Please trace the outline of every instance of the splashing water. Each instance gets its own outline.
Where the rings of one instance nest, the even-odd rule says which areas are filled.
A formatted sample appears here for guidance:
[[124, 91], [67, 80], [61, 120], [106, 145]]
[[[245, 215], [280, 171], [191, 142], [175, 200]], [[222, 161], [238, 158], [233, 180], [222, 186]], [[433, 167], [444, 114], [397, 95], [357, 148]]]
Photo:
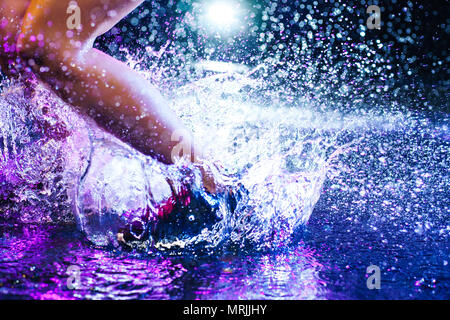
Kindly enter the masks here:
[[[4, 211], [5, 217], [14, 217], [23, 222], [48, 222], [71, 221], [73, 210], [81, 228], [92, 242], [98, 245], [118, 245], [116, 238], [118, 219], [106, 223], [106, 215], [114, 214], [119, 218], [122, 213], [135, 211], [146, 207], [148, 203], [169, 196], [170, 189], [165, 179], [172, 174], [172, 179], [182, 179], [181, 173], [144, 157], [99, 129], [62, 103], [49, 92], [42, 88], [38, 89], [32, 101], [26, 100], [22, 87], [12, 84], [4, 93], [1, 103], [3, 113], [7, 115], [2, 122], [3, 144], [2, 178], [4, 199], [12, 203]], [[228, 99], [220, 98], [215, 84], [217, 79], [203, 79], [203, 88], [197, 84], [180, 90], [180, 98], [174, 98], [173, 107], [193, 129], [198, 140], [217, 147], [215, 152], [249, 192], [247, 202], [241, 203], [234, 216], [224, 211], [225, 218], [217, 225], [184, 243], [176, 242], [179, 247], [206, 241], [212, 248], [228, 237], [234, 244], [254, 243], [255, 249], [263, 246], [271, 248], [286, 244], [297, 227], [307, 222], [319, 197], [328, 167], [326, 151], [333, 147], [321, 141], [307, 119], [298, 119], [300, 111], [273, 109], [257, 113], [257, 106], [239, 103], [238, 96]], [[243, 80], [224, 79], [219, 86], [223, 88], [240, 86]], [[302, 124], [307, 126], [304, 140], [292, 134], [293, 128], [299, 129]], [[210, 134], [211, 130], [218, 132], [217, 137]], [[279, 115], [292, 113], [283, 119]], [[281, 136], [282, 126], [286, 135]]]
[[[88, 280], [101, 284], [98, 289], [75, 293], [75, 297], [127, 297], [178, 298], [179, 278], [208, 279], [217, 274], [211, 282], [197, 284], [198, 291], [185, 293], [184, 298], [270, 298], [274, 297], [305, 298], [368, 297], [358, 289], [361, 285], [344, 283], [350, 278], [352, 282], [372, 262], [391, 272], [383, 274], [392, 290], [382, 297], [429, 297], [430, 292], [440, 298], [448, 293], [449, 177], [450, 136], [447, 113], [429, 112], [432, 103], [418, 87], [398, 85], [392, 62], [376, 52], [380, 48], [392, 50], [377, 40], [374, 45], [344, 40], [353, 30], [345, 27], [337, 4], [328, 17], [334, 23], [321, 25], [311, 9], [303, 22], [292, 9], [293, 19], [305, 28], [304, 37], [297, 35], [292, 46], [274, 43], [273, 30], [261, 32], [261, 47], [276, 47], [275, 54], [268, 58], [230, 59], [241, 63], [224, 62], [212, 49], [203, 60], [193, 53], [195, 46], [185, 33], [191, 27], [189, 17], [178, 23], [172, 39], [157, 49], [150, 47], [136, 55], [122, 49], [121, 54], [129, 65], [157, 85], [170, 100], [172, 107], [206, 148], [212, 161], [219, 159], [237, 184], [241, 183], [249, 193], [234, 213], [222, 209], [222, 220], [193, 237], [158, 239], [146, 251], [202, 247], [215, 254], [224, 246], [252, 251], [282, 249], [298, 240], [298, 231], [307, 223], [313, 234], [302, 234], [304, 242], [294, 249], [294, 254], [268, 256], [214, 264], [219, 270], [186, 269], [168, 259], [161, 268], [157, 259], [150, 264], [160, 276], [153, 278], [140, 258], [131, 258], [140, 273], [121, 290], [122, 280], [127, 283], [128, 259], [120, 260], [111, 253], [96, 250], [94, 260], [82, 250], [70, 249], [87, 266]], [[90, 241], [98, 246], [117, 245], [117, 222], [124, 213], [135, 213], [168, 197], [170, 193], [166, 177], [178, 182], [183, 179], [178, 166], [168, 167], [141, 155], [106, 133], [39, 85], [33, 98], [17, 83], [3, 83], [0, 101], [0, 149], [0, 213], [4, 218], [27, 223], [76, 223]], [[249, 282], [265, 293], [233, 291], [227, 294], [228, 274], [242, 272], [249, 264], [253, 274], [239, 274], [233, 279], [235, 288]], [[117, 266], [123, 277], [110, 289], [107, 270], [96, 275], [94, 271], [106, 258], [108, 267]], [[264, 13], [283, 36], [285, 29], [276, 24], [276, 6], [268, 6]], [[19, 243], [12, 230], [7, 243]], [[65, 257], [62, 266], [77, 263]], [[8, 255], [6, 262], [14, 266], [14, 259]], [[335, 40], [327, 47], [324, 38]], [[314, 247], [320, 254], [310, 251], [308, 246]], [[430, 91], [441, 97], [434, 86]], [[393, 283], [407, 291], [399, 292]], [[268, 279], [276, 284], [267, 288]], [[412, 101], [405, 92], [412, 91]]]
[[[293, 105], [280, 101], [281, 87], [268, 92], [266, 80], [259, 76], [258, 72], [280, 66], [271, 60], [250, 70], [245, 66], [222, 63], [220, 68], [208, 61], [197, 65], [197, 79], [171, 91], [172, 107], [193, 131], [195, 136], [228, 170], [248, 191], [249, 195], [234, 214], [222, 210], [223, 219], [212, 227], [189, 239], [158, 239], [161, 248], [186, 246], [198, 244], [212, 248], [226, 240], [242, 248], [251, 243], [254, 249], [283, 247], [288, 243], [299, 226], [306, 224], [320, 196], [327, 174], [336, 176], [356, 170], [350, 164], [334, 161], [362, 148], [361, 141], [367, 139], [367, 130], [385, 132], [390, 135], [413, 128], [421, 119], [416, 120], [401, 113], [386, 114], [382, 117], [368, 114], [364, 117], [344, 115], [335, 111], [316, 112], [314, 103], [298, 96], [298, 100]], [[176, 168], [170, 168], [144, 157], [98, 128], [90, 121], [78, 114], [41, 86], [37, 88], [32, 100], [25, 98], [26, 90], [14, 83], [5, 88], [0, 103], [2, 113], [6, 115], [2, 120], [2, 175], [3, 215], [24, 222], [69, 222], [75, 217], [81, 229], [94, 244], [104, 246], [111, 245], [118, 246], [117, 237], [118, 220], [125, 212], [137, 212], [170, 195], [170, 189], [165, 178], [181, 181], [183, 177]], [[386, 148], [381, 138], [377, 138], [380, 164], [387, 165]], [[365, 195], [377, 170], [361, 182], [360, 195]], [[270, 105], [250, 97], [261, 90], [270, 98]], [[418, 189], [430, 174], [424, 171], [416, 180]], [[156, 66], [140, 71], [151, 80]], [[140, 65], [128, 54], [128, 64], [135, 69]], [[395, 188], [399, 181], [389, 180], [385, 188]], [[354, 189], [356, 186], [344, 186], [341, 191]], [[213, 70], [220, 70], [211, 76], [211, 64]], [[440, 134], [447, 135], [444, 126]], [[156, 62], [160, 65], [161, 51]]]
[[69, 106], [63, 104], [49, 92], [42, 88], [38, 88], [35, 99], [31, 100], [26, 91], [18, 84], [12, 83], [4, 88], [0, 102], [0, 109], [2, 113], [0, 146], [2, 150], [0, 168], [2, 212], [2, 217], [28, 223], [69, 222], [73, 221], [73, 215], [71, 205], [71, 199], [80, 175], [86, 169], [89, 147], [88, 130], [84, 122], [78, 121], [78, 117]]

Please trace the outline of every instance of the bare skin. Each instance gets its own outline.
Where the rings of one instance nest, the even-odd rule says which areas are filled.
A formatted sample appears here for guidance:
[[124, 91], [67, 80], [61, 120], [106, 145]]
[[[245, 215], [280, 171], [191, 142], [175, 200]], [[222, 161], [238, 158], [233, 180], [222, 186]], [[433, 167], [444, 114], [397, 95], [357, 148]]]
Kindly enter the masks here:
[[[3, 72], [9, 76], [24, 74], [27, 68], [64, 100], [82, 110], [102, 127], [144, 154], [151, 156], [166, 164], [173, 164], [173, 148], [193, 151], [190, 161], [199, 166], [203, 174], [204, 187], [211, 192], [216, 192], [216, 184], [209, 170], [201, 165], [203, 156], [201, 149], [191, 143], [191, 134], [181, 121], [170, 109], [167, 102], [157, 90], [141, 76], [123, 63], [92, 47], [95, 39], [107, 31], [145, 0], [81, 0], [75, 1], [80, 10], [81, 25], [76, 29], [69, 28], [67, 22], [70, 15], [67, 11], [71, 0], [0, 0], [0, 56], [0, 65]], [[180, 134], [184, 139], [179, 141]]]

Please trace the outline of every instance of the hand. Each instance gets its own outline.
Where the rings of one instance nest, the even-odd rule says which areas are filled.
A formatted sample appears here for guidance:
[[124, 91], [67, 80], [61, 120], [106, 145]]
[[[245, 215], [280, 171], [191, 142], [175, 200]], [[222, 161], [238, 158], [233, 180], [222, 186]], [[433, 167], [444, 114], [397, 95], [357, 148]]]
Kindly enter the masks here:
[[206, 171], [204, 167], [200, 167], [200, 170], [202, 174], [202, 183], [204, 188], [210, 193], [215, 194], [217, 191], [217, 185], [214, 176], [211, 171], [207, 170]]
[[207, 192], [214, 194], [226, 192], [226, 191], [232, 183], [232, 179], [228, 175], [224, 173], [224, 169], [222, 165], [218, 162], [212, 163], [207, 163], [203, 162], [196, 165], [199, 169], [201, 171], [202, 177], [203, 186]]

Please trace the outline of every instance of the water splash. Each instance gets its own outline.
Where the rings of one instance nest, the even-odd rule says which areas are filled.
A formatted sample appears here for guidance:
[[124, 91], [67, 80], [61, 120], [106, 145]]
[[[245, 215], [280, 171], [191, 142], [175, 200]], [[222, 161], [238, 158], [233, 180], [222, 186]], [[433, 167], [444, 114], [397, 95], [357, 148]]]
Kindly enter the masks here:
[[[444, 220], [448, 213], [448, 173], [440, 163], [448, 163], [448, 115], [436, 115], [436, 122], [430, 116], [410, 109], [433, 109], [421, 90], [415, 90], [411, 101], [405, 92], [414, 87], [395, 84], [396, 70], [390, 48], [377, 40], [364, 41], [360, 24], [342, 18], [342, 10], [353, 12], [354, 8], [344, 3], [318, 10], [322, 5], [302, 5], [305, 12], [303, 21], [300, 9], [265, 1], [270, 4], [262, 11], [262, 21], [272, 20], [273, 24], [261, 23], [261, 33], [255, 32], [253, 17], [247, 16], [251, 38], [261, 46], [246, 48], [255, 55], [246, 61], [241, 49], [233, 53], [227, 47], [246, 45], [250, 40], [235, 44], [244, 34], [237, 35], [233, 41], [205, 41], [211, 36], [188, 14], [176, 21], [165, 42], [152, 33], [152, 38], [161, 44], [158, 49], [149, 46], [136, 54], [122, 49], [120, 53], [127, 63], [157, 85], [172, 102], [172, 107], [205, 146], [211, 161], [220, 160], [236, 184], [242, 183], [249, 192], [248, 198], [240, 204], [235, 214], [224, 211], [222, 221], [191, 239], [158, 239], [157, 248], [182, 247], [199, 244], [213, 248], [227, 240], [239, 247], [251, 246], [256, 249], [282, 247], [287, 244], [298, 227], [307, 223], [316, 205], [335, 210], [350, 207], [350, 220], [368, 220], [368, 226], [376, 228], [379, 220], [400, 216], [423, 234], [432, 220]], [[43, 88], [39, 89], [32, 100], [18, 84], [5, 86], [0, 102], [2, 139], [1, 186], [2, 216], [28, 222], [72, 221], [74, 212], [78, 224], [91, 241], [99, 245], [117, 245], [117, 220], [126, 212], [138, 212], [153, 205], [153, 199], [166, 199], [169, 193], [165, 180], [168, 175], [175, 181], [183, 180], [177, 168], [169, 168], [141, 156], [88, 121]], [[289, 35], [287, 27], [277, 13], [281, 10], [299, 33]], [[432, 205], [423, 199], [424, 191], [430, 192], [438, 202]], [[117, 49], [118, 39], [109, 44]], [[149, 9], [140, 16], [153, 15]], [[421, 156], [423, 161], [409, 162]], [[442, 233], [449, 234], [443, 223]], [[425, 207], [431, 209], [425, 214], [421, 213]], [[91, 221], [88, 212], [97, 218]], [[222, 56], [229, 53], [226, 63]], [[387, 170], [397, 166], [399, 170]], [[386, 50], [387, 56], [379, 52]]]
[[[4, 180], [2, 191], [12, 206], [2, 206], [6, 217], [16, 216], [22, 222], [44, 222], [70, 221], [74, 210], [78, 224], [92, 242], [98, 245], [117, 245], [117, 230], [120, 219], [125, 212], [137, 212], [170, 195], [170, 189], [165, 180], [169, 175], [174, 182], [184, 179], [178, 171], [146, 158], [104, 132], [65, 105], [44, 88], [39, 87], [32, 100], [25, 99], [23, 87], [13, 85], [3, 92], [1, 107], [7, 116], [2, 120], [3, 146], [2, 176]], [[287, 244], [297, 227], [307, 222], [318, 199], [328, 168], [327, 153], [333, 144], [320, 138], [317, 128], [310, 125], [311, 114], [305, 116], [303, 110], [270, 108], [258, 113], [258, 106], [241, 102], [240, 87], [253, 79], [231, 75], [218, 82], [218, 77], [207, 77], [196, 83], [179, 89], [178, 96], [173, 99], [173, 108], [193, 130], [197, 140], [215, 148], [214, 153], [235, 178], [234, 182], [243, 184], [249, 192], [248, 198], [239, 205], [235, 213], [223, 212], [223, 220], [212, 228], [182, 242], [158, 238], [160, 248], [175, 246], [184, 247], [201, 243], [209, 247], [215, 247], [226, 239], [237, 245], [274, 248]], [[295, 128], [305, 136], [299, 140], [299, 132], [293, 133]], [[224, 91], [231, 95], [224, 99]], [[219, 134], [211, 135], [212, 130]]]
[[0, 123], [1, 136], [0, 141], [1, 153], [0, 170], [1, 204], [0, 208], [3, 218], [9, 218], [28, 223], [69, 222], [73, 221], [71, 202], [77, 181], [82, 173], [86, 168], [90, 148], [87, 128], [84, 121], [77, 121], [80, 117], [68, 106], [62, 103], [51, 93], [42, 87], [38, 87], [33, 98], [29, 95], [29, 91], [14, 81], [4, 88], [0, 100], [0, 108], [2, 115]]
[[[2, 257], [0, 295], [40, 299], [71, 298], [171, 298], [186, 299], [255, 298], [446, 299], [448, 291], [450, 149], [446, 57], [445, 18], [429, 8], [433, 3], [398, 2], [386, 4], [386, 11], [399, 14], [385, 15], [381, 32], [365, 29], [367, 1], [332, 1], [308, 3], [265, 0], [252, 4], [244, 18], [245, 30], [235, 36], [219, 37], [199, 25], [190, 7], [197, 0], [149, 1], [97, 43], [98, 47], [123, 60], [154, 83], [172, 102], [172, 107], [205, 145], [211, 147], [211, 159], [220, 159], [235, 181], [244, 184], [251, 193], [234, 216], [225, 211], [226, 219], [194, 237], [181, 239], [161, 239], [151, 247], [161, 250], [201, 247], [217, 254], [222, 243], [251, 250], [251, 255], [209, 255], [205, 257], [183, 255], [180, 265], [173, 256], [117, 254], [82, 244], [71, 229], [30, 225], [0, 225]], [[0, 83], [0, 131], [0, 216], [25, 222], [72, 222], [74, 215], [90, 241], [99, 245], [116, 244], [117, 224], [112, 223], [123, 211], [138, 212], [145, 205], [164, 200], [170, 194], [164, 178], [180, 179], [178, 168], [170, 169], [142, 156], [100, 130], [43, 89], [33, 100], [17, 84]], [[85, 288], [72, 292], [66, 291], [67, 267], [74, 264], [83, 267]], [[368, 291], [363, 276], [369, 263], [382, 267], [382, 291]], [[301, 242], [282, 251], [260, 256], [252, 250], [284, 248], [289, 243], [297, 226], [309, 223]], [[105, 208], [103, 222], [75, 212], [90, 207], [96, 218]], [[47, 104], [51, 114], [41, 112]], [[97, 198], [101, 206], [91, 206]]]

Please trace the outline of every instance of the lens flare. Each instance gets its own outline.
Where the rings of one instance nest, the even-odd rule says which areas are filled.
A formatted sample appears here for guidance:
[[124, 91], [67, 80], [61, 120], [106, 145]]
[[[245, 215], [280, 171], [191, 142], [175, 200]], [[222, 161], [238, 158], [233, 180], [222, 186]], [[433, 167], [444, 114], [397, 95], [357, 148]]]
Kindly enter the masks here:
[[208, 14], [210, 21], [215, 23], [218, 25], [225, 26], [235, 21], [235, 17], [236, 13], [234, 9], [230, 3], [220, 2], [216, 2], [218, 3], [214, 3], [209, 7]]
[[216, 31], [229, 31], [236, 28], [239, 24], [238, 19], [240, 11], [239, 10], [239, 4], [233, 1], [217, 1], [209, 4], [206, 8], [206, 12], [205, 19], [209, 29]]

